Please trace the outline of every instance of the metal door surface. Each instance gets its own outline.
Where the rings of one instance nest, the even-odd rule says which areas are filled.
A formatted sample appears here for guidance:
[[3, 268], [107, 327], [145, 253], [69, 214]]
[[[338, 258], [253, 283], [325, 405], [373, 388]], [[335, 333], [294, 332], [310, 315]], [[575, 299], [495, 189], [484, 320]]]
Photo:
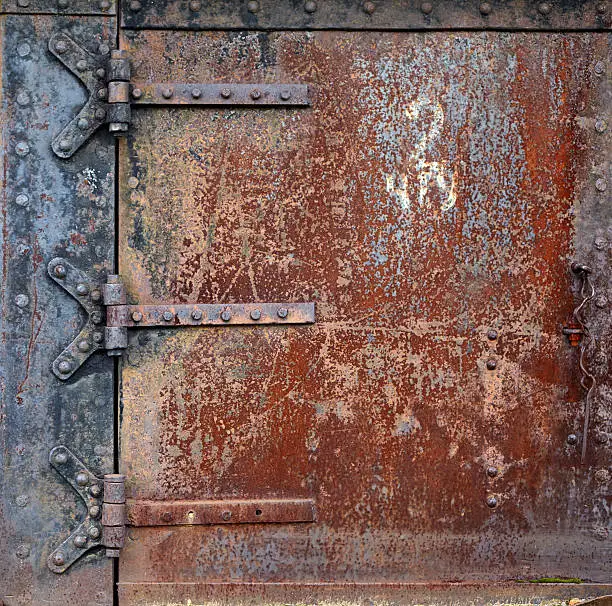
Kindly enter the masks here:
[[[6, 549], [4, 604], [89, 604], [320, 603], [484, 604], [592, 597], [610, 593], [610, 353], [609, 16], [605, 3], [453, 2], [131, 2], [65, 14], [21, 0], [2, 17], [5, 182], [3, 315], [5, 340], [3, 367], [3, 531]], [[113, 144], [95, 120], [122, 136]]]

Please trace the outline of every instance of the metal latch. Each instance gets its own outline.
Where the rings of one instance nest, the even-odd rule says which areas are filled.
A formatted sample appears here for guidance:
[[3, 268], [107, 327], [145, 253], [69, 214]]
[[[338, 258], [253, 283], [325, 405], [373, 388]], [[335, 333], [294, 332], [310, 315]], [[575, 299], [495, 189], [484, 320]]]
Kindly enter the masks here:
[[98, 284], [83, 272], [64, 259], [55, 257], [48, 265], [48, 272], [51, 278], [77, 300], [87, 313], [88, 318], [80, 333], [53, 363], [53, 372], [60, 380], [67, 380], [97, 350], [106, 350], [109, 356], [118, 356], [128, 345], [128, 329], [159, 327], [169, 328], [214, 326], [310, 324], [315, 322], [315, 303], [261, 303], [237, 304], [128, 305], [125, 288], [118, 275], [109, 275], [105, 284]]
[[252, 499], [173, 501], [126, 500], [125, 475], [107, 474], [101, 479], [92, 474], [77, 456], [64, 446], [58, 446], [51, 450], [49, 459], [50, 463], [83, 500], [88, 510], [85, 518], [76, 528], [48, 557], [48, 566], [55, 573], [63, 573], [82, 556], [90, 550], [99, 547], [105, 547], [107, 557], [118, 558], [125, 542], [128, 527], [153, 527], [160, 526], [273, 523], [292, 523], [313, 522], [315, 518], [314, 500], [308, 499]]
[[55, 154], [62, 158], [70, 158], [101, 125], [108, 124], [110, 132], [116, 135], [125, 135], [129, 128], [132, 106], [147, 105], [268, 106], [306, 106], [310, 104], [308, 86], [300, 84], [255, 84], [167, 83], [140, 83], [131, 81], [131, 68], [128, 53], [122, 50], [110, 50], [109, 45], [100, 44], [100, 54], [94, 55], [78, 44], [64, 32], [58, 32], [49, 40], [49, 51], [84, 84], [90, 95], [88, 101], [73, 119], [52, 142], [52, 148]]

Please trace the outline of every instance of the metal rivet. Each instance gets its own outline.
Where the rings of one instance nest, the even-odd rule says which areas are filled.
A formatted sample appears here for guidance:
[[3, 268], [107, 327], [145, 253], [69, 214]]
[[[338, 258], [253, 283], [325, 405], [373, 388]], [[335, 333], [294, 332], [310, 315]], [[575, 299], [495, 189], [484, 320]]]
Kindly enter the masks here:
[[189, 5], [191, 11], [197, 12], [198, 11], [201, 9], [201, 2], [197, 0], [192, 0]]
[[26, 156], [29, 152], [30, 151], [29, 146], [26, 142], [21, 141], [16, 144], [15, 149], [16, 153], [20, 156]]
[[62, 566], [65, 562], [65, 557], [63, 552], [59, 551], [55, 553], [54, 552], [52, 559], [53, 564], [57, 566]]
[[64, 278], [66, 275], [66, 268], [62, 265], [57, 265], [54, 269], [54, 275], [59, 278]]
[[87, 542], [87, 536], [83, 535], [77, 535], [73, 540], [73, 544], [78, 548], [82, 548], [86, 546]]
[[81, 340], [77, 345], [78, 350], [84, 353], [90, 351], [91, 347], [91, 345], [88, 341], [84, 340]]
[[18, 558], [23, 559], [27, 558], [30, 554], [30, 547], [25, 544], [21, 544], [23, 545], [19, 545], [16, 551], [16, 554]]
[[488, 15], [491, 13], [492, 9], [491, 5], [487, 2], [483, 2], [482, 4], [481, 2], [479, 9], [481, 14], [484, 15]]
[[261, 91], [258, 89], [253, 89], [250, 93], [251, 98], [254, 100], [258, 100], [261, 96]]
[[498, 338], [498, 334], [497, 330], [493, 329], [490, 329], [487, 333], [487, 338], [490, 340], [495, 340]]
[[288, 315], [289, 310], [286, 308], [279, 308], [277, 312], [278, 317], [285, 319]]
[[164, 88], [162, 91], [162, 96], [166, 99], [170, 99], [173, 95], [173, 89], [171, 88]]
[[111, 4], [109, 0], [102, 0], [100, 3], [100, 8], [105, 11], [110, 9]]
[[162, 521], [166, 522], [167, 523], [171, 522], [173, 520], [173, 516], [171, 512], [169, 511], [165, 511], [167, 512], [163, 512], [161, 516]]
[[30, 53], [31, 49], [30, 45], [26, 43], [21, 43], [23, 44], [18, 45], [17, 50], [18, 55], [23, 58], [27, 57]]
[[250, 312], [250, 316], [252, 320], [256, 321], [260, 319], [261, 318], [261, 314], [260, 310], [256, 309], [255, 309]]
[[497, 361], [494, 359], [490, 359], [486, 361], [486, 366], [488, 370], [495, 370], [497, 367]]
[[95, 324], [98, 324], [102, 322], [102, 316], [101, 312], [96, 310], [96, 311], [91, 312], [90, 317], [91, 321]]
[[87, 62], [84, 60], [80, 60], [76, 63], [76, 67], [78, 71], [85, 71], [87, 68]]
[[308, 13], [312, 13], [316, 12], [317, 8], [317, 4], [314, 0], [310, 0], [304, 3], [304, 10]]
[[260, 8], [259, 3], [259, 2], [255, 0], [252, 0], [247, 3], [247, 10], [252, 13], [258, 12]]
[[288, 90], [282, 90], [280, 94], [280, 98], [284, 101], [285, 101], [289, 100], [291, 96], [291, 92]]
[[88, 511], [91, 518], [97, 518], [100, 516], [101, 510], [99, 506], [97, 505], [92, 505], [89, 509]]
[[489, 508], [493, 508], [497, 507], [498, 503], [497, 497], [493, 496], [488, 496], [486, 500], [486, 503]]
[[224, 521], [228, 521], [231, 519], [232, 515], [230, 511], [223, 511], [221, 515], [221, 517]]
[[26, 507], [29, 503], [29, 497], [26, 495], [18, 495], [15, 500], [17, 506], [22, 507]]
[[89, 481], [89, 476], [86, 472], [82, 472], [82, 471], [77, 474], [75, 479], [76, 483], [80, 486], [84, 486], [88, 485]]
[[169, 311], [165, 311], [163, 314], [163, 319], [168, 322], [172, 320], [174, 318], [174, 314], [173, 313]]
[[543, 15], [547, 15], [551, 13], [552, 8], [550, 4], [546, 2], [542, 2], [544, 3], [540, 3], [538, 7], [538, 11]]
[[140, 2], [136, 0], [134, 0], [130, 2], [129, 6], [130, 10], [136, 12], [140, 10], [141, 8], [142, 7]]
[[88, 294], [89, 292], [89, 287], [84, 283], [78, 283], [76, 287], [76, 291], [79, 296], [84, 296]]
[[96, 539], [100, 537], [100, 529], [96, 526], [91, 526], [88, 531], [88, 535], [93, 539]]
[[598, 133], [602, 133], [606, 131], [607, 127], [607, 124], [605, 120], [600, 118], [596, 120], [595, 125], [595, 129]]
[[131, 315], [133, 321], [135, 322], [139, 322], [142, 320], [143, 316], [142, 312], [134, 311]]
[[202, 93], [201, 94], [201, 90], [198, 88], [194, 88], [191, 92], [192, 97], [196, 99], [200, 98]]
[[29, 197], [25, 194], [20, 194], [16, 196], [15, 201], [16, 204], [23, 207], [27, 206], [29, 202]]
[[429, 14], [433, 11], [433, 5], [429, 2], [423, 2], [420, 7], [422, 12], [423, 13], [428, 15]]
[[61, 465], [66, 463], [68, 459], [68, 455], [64, 452], [60, 452], [54, 455], [54, 462]]
[[28, 105], [30, 100], [28, 94], [24, 92], [18, 94], [16, 100], [19, 105], [23, 106]]
[[577, 435], [572, 433], [567, 436], [567, 443], [571, 445], [576, 445], [578, 441]]
[[106, 112], [104, 109], [100, 108], [97, 108], [95, 112], [95, 117], [99, 120], [104, 120], [106, 116]]
[[228, 88], [223, 88], [220, 92], [220, 94], [223, 98], [228, 99], [231, 97], [231, 90]]
[[231, 312], [228, 310], [224, 310], [221, 314], [221, 318], [224, 322], [228, 322], [231, 318]]
[[607, 182], [603, 179], [601, 178], [596, 180], [595, 185], [596, 189], [601, 192], [605, 191], [607, 187]]
[[15, 304], [20, 308], [25, 308], [29, 303], [29, 297], [24, 294], [20, 294], [15, 297]]
[[99, 332], [95, 332], [93, 336], [93, 338], [94, 342], [99, 343], [103, 342], [104, 338], [104, 337], [103, 333]]
[[93, 289], [91, 293], [91, 297], [92, 301], [97, 302], [101, 300], [102, 296], [100, 290], [96, 289]]
[[605, 71], [605, 66], [603, 62], [599, 61], [595, 63], [594, 68], [594, 72], [598, 75], [602, 75]]
[[65, 151], [66, 152], [70, 150], [72, 146], [70, 141], [66, 139], [62, 139], [59, 143], [59, 147], [61, 151]]
[[28, 7], [30, 3], [29, 0], [17, 0], [17, 5], [22, 8], [24, 8]]
[[108, 92], [106, 88], [102, 88], [97, 91], [97, 95], [99, 99], [106, 99]]
[[100, 485], [98, 484], [94, 484], [89, 488], [89, 492], [91, 496], [95, 497], [99, 497], [102, 493], [102, 489]]
[[101, 79], [105, 77], [106, 73], [105, 69], [103, 68], [98, 68], [96, 71], [96, 73], [97, 77]]
[[139, 181], [137, 177], [131, 176], [130, 178], [129, 176], [127, 183], [129, 188], [134, 189], [138, 187], [139, 183]]
[[600, 237], [595, 239], [594, 244], [595, 248], [599, 250], [603, 250], [607, 248], [608, 244], [607, 240], [603, 238]]
[[194, 309], [191, 315], [192, 319], [198, 321], [202, 319], [202, 311], [198, 309]]
[[376, 5], [372, 2], [368, 1], [363, 4], [363, 11], [367, 14], [368, 14], [372, 15], [376, 8]]
[[493, 478], [497, 476], [498, 474], [498, 470], [496, 467], [492, 466], [491, 466], [487, 468], [486, 472], [489, 477]]
[[80, 118], [77, 123], [78, 127], [83, 130], [85, 130], [89, 128], [89, 122], [88, 120], [84, 118]]
[[595, 305], [599, 308], [603, 308], [607, 306], [608, 300], [606, 296], [604, 295], [598, 295], [595, 299]]
[[70, 373], [73, 367], [71, 362], [65, 360], [58, 363], [58, 369], [61, 374], [66, 374]]
[[109, 45], [105, 43], [101, 43], [98, 47], [98, 50], [99, 54], [106, 55], [110, 53], [110, 49]]
[[62, 54], [66, 52], [68, 50], [68, 46], [65, 40], [60, 40], [56, 42], [55, 46], [55, 50], [58, 54]]
[[135, 99], [139, 99], [141, 98], [143, 93], [141, 89], [139, 88], [134, 88], [131, 93], [133, 98]]
[[58, 0], [58, 2], [57, 3], [59, 8], [66, 8], [70, 5], [69, 4], [68, 0]]

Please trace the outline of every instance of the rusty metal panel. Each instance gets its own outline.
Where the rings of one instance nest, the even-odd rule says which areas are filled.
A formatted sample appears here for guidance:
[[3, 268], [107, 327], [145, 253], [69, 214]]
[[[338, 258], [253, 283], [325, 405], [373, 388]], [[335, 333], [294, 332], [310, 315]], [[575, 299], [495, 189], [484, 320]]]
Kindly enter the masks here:
[[114, 15], [116, 12], [116, 0], [0, 0], [0, 13], [33, 14], [81, 15]]
[[0, 416], [0, 600], [7, 606], [34, 604], [109, 604], [112, 600], [112, 566], [99, 551], [86, 556], [61, 576], [47, 568], [47, 557], [78, 525], [84, 514], [84, 503], [49, 463], [49, 451], [58, 444], [68, 444], [98, 475], [113, 469], [113, 361], [100, 356], [70, 383], [62, 384], [51, 372], [52, 361], [77, 331], [82, 320], [77, 304], [47, 276], [47, 262], [59, 254], [89, 268], [91, 275], [99, 279], [112, 269], [114, 258], [114, 142], [103, 134], [85, 145], [78, 156], [67, 162], [54, 156], [50, 144], [85, 98], [85, 91], [48, 50], [48, 38], [59, 30], [67, 31], [93, 51], [102, 41], [115, 36], [112, 19], [13, 15], [0, 17], [2, 39], [1, 56], [2, 178], [0, 188], [2, 208], [1, 256], [2, 274], [0, 372], [1, 395]]
[[[251, 596], [250, 583], [278, 583], [296, 588], [312, 584], [383, 583], [401, 593], [411, 583], [572, 577], [609, 582], [609, 387], [602, 382], [585, 465], [580, 462], [583, 401], [577, 353], [561, 332], [577, 301], [570, 263], [575, 256], [598, 257], [597, 286], [609, 291], [608, 240], [593, 251], [593, 230], [610, 230], [605, 156], [609, 133], [595, 129], [599, 111], [606, 113], [607, 34], [320, 32], [267, 33], [124, 31], [121, 44], [131, 53], [134, 78], [141, 82], [294, 82], [310, 86], [311, 108], [138, 108], [127, 140], [120, 145], [120, 269], [130, 301], [143, 305], [316, 301], [318, 321], [310, 326], [210, 328], [200, 331], [142, 330], [132, 334], [122, 370], [121, 466], [129, 498], [137, 500], [302, 498], [315, 500], [318, 520], [313, 524], [132, 528], [120, 562], [120, 592], [132, 604], [150, 598], [170, 600], [184, 583], [190, 599], [204, 599], [221, 582], [243, 583], [236, 592]], [[593, 325], [603, 346], [609, 347], [609, 318]], [[598, 378], [609, 382], [607, 365], [598, 366]]]
[[604, 0], [559, 0], [548, 2], [533, 0], [437, 0], [430, 2], [418, 0], [235, 0], [228, 1], [172, 0], [131, 0], [121, 3], [122, 25], [127, 28], [200, 29], [245, 29], [256, 30], [293, 29], [316, 30], [326, 29], [353, 30], [502, 29], [537, 30], [596, 30], [610, 27], [610, 4]]

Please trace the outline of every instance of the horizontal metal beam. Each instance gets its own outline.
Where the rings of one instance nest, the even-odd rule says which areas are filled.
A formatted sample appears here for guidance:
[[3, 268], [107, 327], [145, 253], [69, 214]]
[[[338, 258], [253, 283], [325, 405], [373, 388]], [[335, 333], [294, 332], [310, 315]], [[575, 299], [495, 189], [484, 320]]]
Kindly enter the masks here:
[[131, 88], [130, 101], [132, 105], [184, 105], [271, 106], [306, 106], [310, 105], [308, 86], [303, 84], [223, 84], [197, 83], [193, 84], [183, 83], [132, 83]]
[[196, 304], [174, 305], [116, 305], [107, 307], [107, 326], [112, 327], [161, 327], [251, 325], [266, 324], [309, 324], [315, 322], [315, 303], [253, 303], [251, 304]]
[[314, 500], [306, 499], [263, 499], [259, 500], [212, 500], [190, 501], [149, 501], [127, 500], [127, 513], [128, 525], [137, 526], [211, 525], [219, 524], [272, 523], [286, 523], [311, 522], [315, 520]]

